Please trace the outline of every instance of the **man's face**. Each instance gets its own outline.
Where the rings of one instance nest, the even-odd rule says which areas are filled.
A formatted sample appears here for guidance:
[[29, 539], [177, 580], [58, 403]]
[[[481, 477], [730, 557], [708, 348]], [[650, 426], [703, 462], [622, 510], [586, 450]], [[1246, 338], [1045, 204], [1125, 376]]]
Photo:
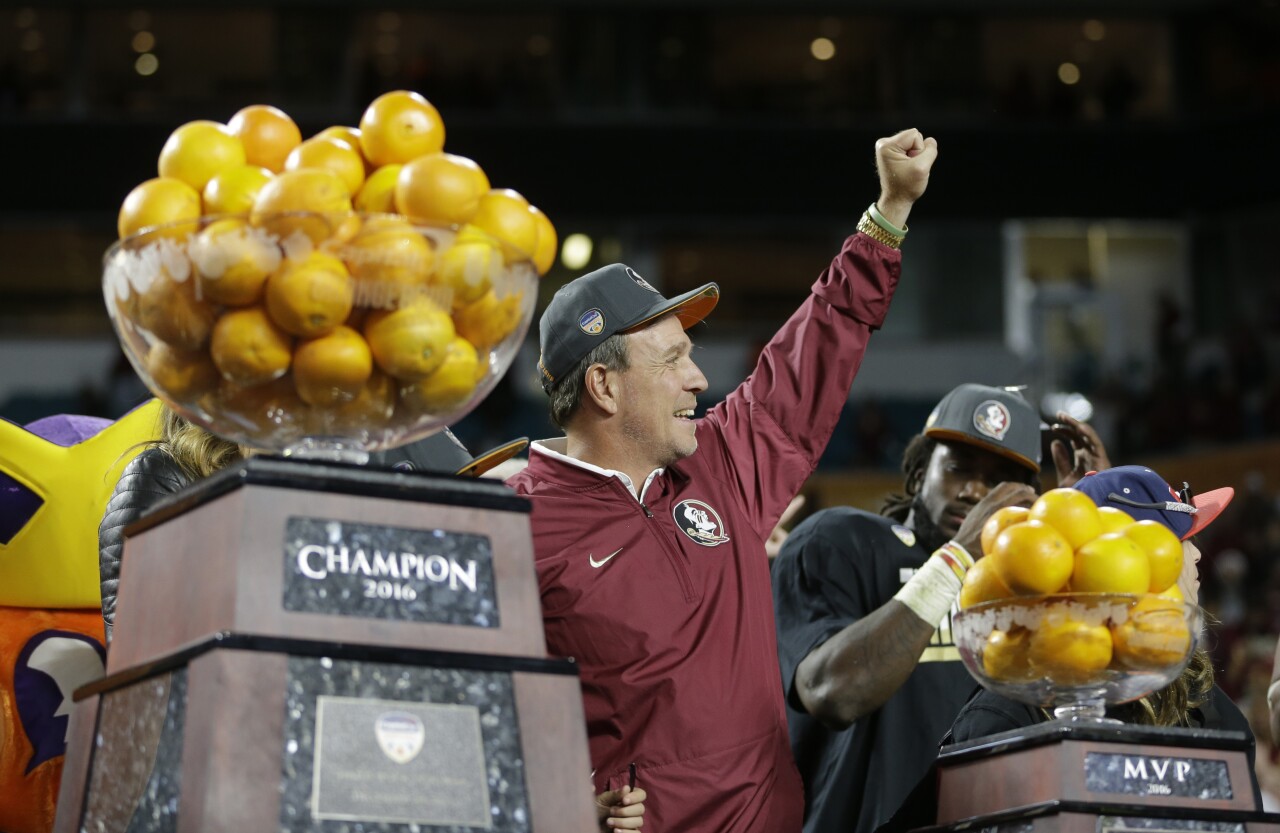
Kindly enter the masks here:
[[934, 449], [915, 500], [916, 511], [923, 509], [926, 521], [939, 531], [943, 542], [954, 538], [969, 511], [993, 488], [1001, 482], [1029, 483], [1033, 477], [1030, 470], [1000, 455], [961, 443], [939, 441]]
[[676, 316], [667, 316], [642, 330], [629, 334], [627, 344], [629, 368], [621, 373], [618, 414], [620, 429], [633, 446], [654, 468], [663, 467], [693, 453], [697, 447], [693, 417], [697, 394], [707, 389], [707, 380], [691, 358], [692, 344]]

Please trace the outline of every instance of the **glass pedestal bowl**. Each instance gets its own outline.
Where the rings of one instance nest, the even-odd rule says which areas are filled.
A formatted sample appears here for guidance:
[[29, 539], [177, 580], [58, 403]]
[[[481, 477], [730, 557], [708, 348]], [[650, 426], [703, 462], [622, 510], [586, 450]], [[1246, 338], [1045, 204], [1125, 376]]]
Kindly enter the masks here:
[[103, 296], [127, 358], [153, 393], [188, 421], [249, 448], [285, 455], [364, 463], [370, 452], [418, 440], [462, 418], [488, 394], [510, 365], [527, 331], [536, 301], [537, 275], [529, 257], [469, 226], [461, 229], [424, 226], [395, 215], [296, 212], [265, 217], [212, 217], [150, 229], [115, 243], [104, 255]]
[[1105, 720], [1105, 707], [1136, 700], [1171, 683], [1180, 675], [1193, 651], [1202, 626], [1201, 608], [1183, 601], [1147, 594], [1066, 593], [1054, 595], [1015, 597], [976, 604], [952, 617], [953, 638], [969, 672], [987, 689], [1014, 700], [1054, 710], [1055, 717], [1064, 720]]

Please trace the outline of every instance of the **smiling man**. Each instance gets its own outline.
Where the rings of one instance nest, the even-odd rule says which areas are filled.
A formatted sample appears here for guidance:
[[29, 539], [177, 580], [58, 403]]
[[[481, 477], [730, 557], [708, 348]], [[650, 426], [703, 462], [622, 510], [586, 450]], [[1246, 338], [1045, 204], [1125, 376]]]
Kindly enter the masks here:
[[[1006, 505], [1030, 505], [1036, 497], [1041, 443], [1039, 416], [1017, 391], [966, 383], [943, 397], [903, 456], [904, 495], [891, 497], [879, 515], [847, 507], [820, 510], [791, 532], [774, 564], [774, 592], [781, 663], [793, 749], [806, 789], [805, 830], [868, 833], [890, 818], [936, 757], [938, 742], [976, 684], [963, 665], [950, 633], [950, 615], [965, 571], [980, 554], [979, 536], [987, 517]], [[1053, 453], [1061, 486], [1072, 484], [1088, 471], [1108, 467], [1105, 451], [1093, 430], [1061, 413]]]
[[899, 276], [901, 243], [911, 205], [925, 191], [937, 144], [910, 129], [876, 144], [881, 193], [809, 296], [766, 346], [751, 377], [701, 419], [692, 418], [708, 382], [695, 362], [686, 329], [709, 314], [719, 297], [715, 283], [667, 300], [633, 270], [618, 263], [582, 276], [557, 292], [540, 321], [540, 370], [555, 422], [565, 430], [565, 438], [533, 444], [528, 468], [507, 482], [532, 500], [535, 553], [549, 650], [579, 662], [596, 792], [615, 792], [628, 782], [633, 762], [637, 783], [647, 791], [645, 822], [657, 831], [735, 831], [793, 833], [801, 826], [801, 784], [788, 748], [764, 543], [791, 499], [812, 472], [839, 417], [872, 332], [881, 325]]

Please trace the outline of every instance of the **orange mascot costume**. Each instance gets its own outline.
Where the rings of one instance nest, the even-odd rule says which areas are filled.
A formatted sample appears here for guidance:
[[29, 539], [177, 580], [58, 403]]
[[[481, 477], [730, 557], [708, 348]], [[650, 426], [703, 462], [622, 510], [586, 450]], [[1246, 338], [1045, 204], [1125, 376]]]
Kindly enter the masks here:
[[52, 829], [74, 690], [104, 674], [105, 654], [98, 565], [97, 530], [113, 488], [127, 462], [141, 450], [141, 443], [158, 437], [160, 406], [154, 399], [115, 422], [82, 416], [55, 416], [21, 427], [0, 418], [0, 830], [4, 833], [49, 833]]

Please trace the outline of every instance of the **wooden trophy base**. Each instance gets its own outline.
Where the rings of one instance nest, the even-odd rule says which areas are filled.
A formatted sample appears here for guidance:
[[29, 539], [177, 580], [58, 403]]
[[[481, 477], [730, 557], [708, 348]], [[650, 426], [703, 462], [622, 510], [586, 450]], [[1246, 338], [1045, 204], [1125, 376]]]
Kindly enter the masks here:
[[1272, 833], [1280, 830], [1280, 816], [1261, 812], [1255, 801], [1247, 755], [1248, 741], [1242, 732], [1052, 721], [943, 748], [938, 760], [938, 819], [931, 831], [989, 830], [1004, 833], [1128, 833], [1132, 831], [1211, 831], [1217, 833]]

